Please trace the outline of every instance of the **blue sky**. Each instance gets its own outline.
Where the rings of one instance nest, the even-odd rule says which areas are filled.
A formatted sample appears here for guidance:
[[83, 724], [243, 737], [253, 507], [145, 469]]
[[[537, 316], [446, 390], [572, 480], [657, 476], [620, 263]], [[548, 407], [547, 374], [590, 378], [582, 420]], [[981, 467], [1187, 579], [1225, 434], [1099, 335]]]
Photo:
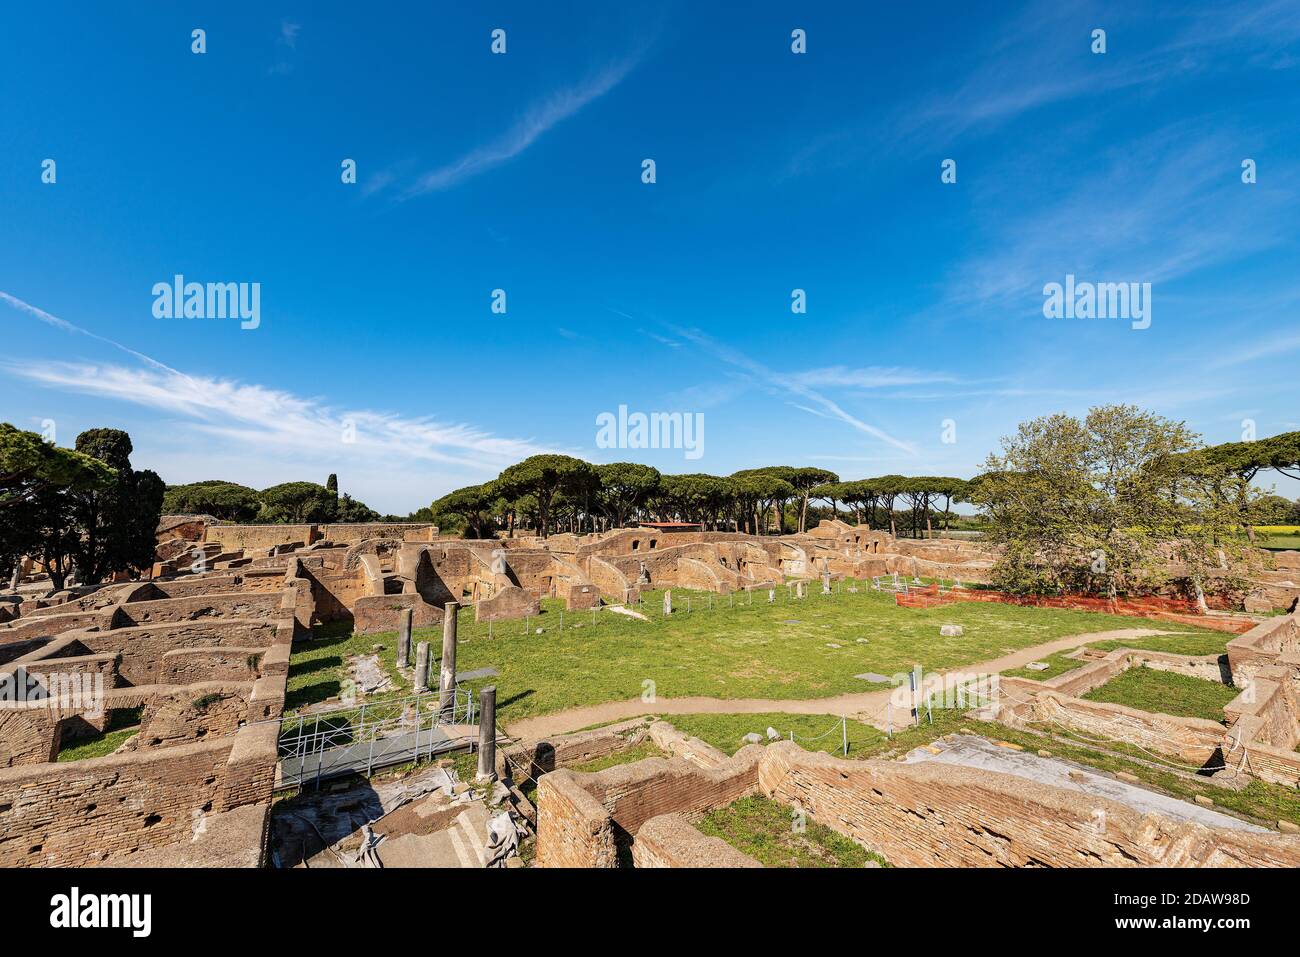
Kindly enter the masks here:
[[[529, 4], [9, 4], [0, 15], [0, 314], [6, 345], [0, 364], [0, 419], [37, 430], [50, 420], [62, 445], [90, 426], [127, 428], [137, 461], [175, 483], [218, 477], [256, 486], [339, 473], [341, 487], [382, 511], [405, 512], [541, 449], [718, 474], [771, 463], [824, 465], [849, 478], [886, 473], [967, 475], [1024, 418], [1130, 401], [1187, 423], [1212, 442], [1240, 440], [1246, 418], [1262, 436], [1300, 428], [1295, 385], [1300, 358], [1300, 4], [1269, 1], [1231, 4], [815, 4]], [[1152, 324], [1043, 317], [1043, 285], [1070, 274], [1082, 280], [1152, 283]], [[704, 453], [596, 448], [596, 416], [619, 408], [704, 414]], [[260, 282], [261, 322], [154, 318], [152, 286], [180, 274], [195, 282]], [[807, 314], [790, 312], [792, 289], [806, 290]], [[359, 182], [342, 184], [340, 163], [355, 159]], [[206, 29], [207, 53], [191, 53], [192, 29]], [[506, 30], [506, 55], [489, 50], [494, 28]], [[793, 29], [806, 30], [807, 54], [791, 53]], [[943, 160], [957, 161], [957, 183], [940, 182]], [[506, 290], [507, 313], [492, 313], [492, 290]], [[42, 183], [42, 160], [56, 160], [57, 182]], [[1106, 30], [1106, 53], [1090, 52], [1095, 28]], [[1241, 182], [1245, 158], [1256, 161], [1258, 182]], [[645, 158], [656, 161], [656, 183], [640, 181]]]

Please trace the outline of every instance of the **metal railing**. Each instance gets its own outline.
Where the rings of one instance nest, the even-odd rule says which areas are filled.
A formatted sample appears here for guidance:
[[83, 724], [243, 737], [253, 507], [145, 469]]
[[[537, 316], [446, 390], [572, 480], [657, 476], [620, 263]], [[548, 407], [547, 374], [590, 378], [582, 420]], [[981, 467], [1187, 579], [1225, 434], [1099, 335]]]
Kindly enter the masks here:
[[445, 730], [451, 725], [473, 725], [478, 717], [474, 694], [469, 688], [454, 688], [447, 709], [442, 708], [438, 691], [291, 716], [281, 719], [278, 743], [279, 787], [298, 786], [341, 774], [358, 772], [371, 773], [375, 768], [421, 760], [473, 740], [472, 735], [464, 739], [454, 738]]

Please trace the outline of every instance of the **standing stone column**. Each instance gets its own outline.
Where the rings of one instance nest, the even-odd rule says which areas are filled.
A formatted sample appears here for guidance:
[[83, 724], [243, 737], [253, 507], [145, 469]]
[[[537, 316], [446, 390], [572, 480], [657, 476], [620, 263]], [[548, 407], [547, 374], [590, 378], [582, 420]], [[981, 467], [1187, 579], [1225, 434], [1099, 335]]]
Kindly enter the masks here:
[[413, 615], [413, 609], [402, 609], [399, 614], [397, 658], [400, 667], [409, 667], [411, 663], [411, 646]]
[[420, 642], [417, 646], [415, 673], [415, 693], [423, 693], [429, 690], [428, 678], [429, 674], [429, 667], [430, 647], [428, 642]]
[[478, 735], [478, 762], [476, 780], [481, 782], [495, 780], [496, 776], [495, 765], [495, 687], [491, 686], [483, 689], [480, 693], [480, 707]]
[[663, 612], [665, 616], [672, 614], [672, 609], [671, 590], [666, 590], [663, 597]]
[[447, 601], [444, 607], [444, 621], [441, 666], [440, 673], [440, 696], [439, 700], [440, 712], [446, 717], [454, 712], [455, 702], [455, 689], [458, 603], [454, 601]]
[[823, 572], [822, 577], [822, 594], [831, 594], [831, 577], [829, 572]]

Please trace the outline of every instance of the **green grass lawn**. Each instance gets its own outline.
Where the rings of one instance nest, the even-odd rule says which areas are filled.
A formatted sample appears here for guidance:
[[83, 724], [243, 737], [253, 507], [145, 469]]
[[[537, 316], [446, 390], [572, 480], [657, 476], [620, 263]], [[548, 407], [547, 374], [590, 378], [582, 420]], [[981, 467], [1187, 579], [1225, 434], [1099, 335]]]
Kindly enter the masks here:
[[670, 756], [648, 738], [640, 742], [616, 752], [578, 764], [567, 765], [568, 768], [575, 771], [592, 773], [616, 766], [632, 763], [651, 757], [665, 758]]
[[727, 807], [708, 813], [696, 826], [707, 836], [719, 838], [768, 867], [832, 868], [861, 868], [871, 861], [887, 865], [882, 857], [866, 850], [851, 840], [804, 815], [800, 815], [791, 807], [760, 796], [740, 798]]
[[[1226, 644], [1234, 635], [1206, 630], [1199, 630], [1185, 634], [1162, 635], [1120, 640], [1106, 640], [1089, 643], [1088, 647], [1107, 652], [1122, 648], [1131, 648], [1137, 650], [1152, 650], [1184, 655], [1222, 655], [1226, 653]], [[1028, 678], [1043, 681], [1083, 666], [1089, 662], [1070, 657], [1074, 649], [1043, 657], [1042, 661], [1050, 665], [1048, 669], [1040, 671], [1023, 668], [1003, 672], [1004, 676]]]
[[1215, 682], [1179, 674], [1142, 667], [1133, 667], [1082, 696], [1088, 700], [1117, 704], [1142, 710], [1180, 716], [1202, 718], [1219, 722], [1224, 722], [1223, 706], [1236, 697], [1241, 690]]
[[[386, 696], [397, 696], [412, 693], [411, 683], [399, 671], [396, 664], [396, 634], [354, 636], [349, 625], [344, 622], [315, 626], [312, 640], [297, 642], [293, 645], [287, 683], [285, 711], [291, 713], [306, 706], [339, 697], [344, 692], [344, 682], [350, 678], [347, 658], [377, 654], [384, 669], [395, 684], [395, 689]], [[384, 646], [380, 652], [373, 651], [376, 644]]]
[[77, 741], [61, 748], [57, 756], [57, 761], [62, 762], [101, 757], [111, 754], [129, 738], [138, 732], [143, 708], [117, 710], [113, 712], [104, 732]]
[[[728, 597], [673, 590], [678, 613], [664, 619], [661, 592], [648, 592], [639, 610], [652, 619], [646, 623], [604, 611], [565, 613], [561, 632], [561, 602], [544, 599], [539, 617], [487, 625], [474, 623], [472, 609], [462, 609], [459, 622], [458, 670], [496, 667], [500, 675], [470, 685], [496, 684], [498, 713], [504, 721], [606, 701], [639, 698], [651, 680], [658, 696], [813, 698], [880, 688], [853, 676], [867, 671], [887, 675], [909, 671], [916, 663], [931, 670], [983, 661], [1029, 646], [1069, 635], [1122, 628], [1170, 628], [1168, 623], [1088, 612], [971, 602], [931, 609], [899, 608], [888, 594], [864, 590], [821, 596], [815, 586], [804, 601], [789, 599], [781, 587], [777, 604], [766, 603], [766, 592]], [[341, 686], [346, 654], [370, 653], [371, 644], [384, 644], [381, 660], [391, 663], [396, 635], [389, 633], [358, 638], [341, 635], [295, 645], [289, 680], [290, 708], [333, 697]], [[440, 646], [440, 628], [417, 630], [416, 638]], [[940, 624], [963, 624], [964, 636], [941, 638]]]
[[1270, 550], [1300, 550], [1300, 535], [1271, 534], [1266, 536], [1262, 535], [1257, 537], [1256, 546]]

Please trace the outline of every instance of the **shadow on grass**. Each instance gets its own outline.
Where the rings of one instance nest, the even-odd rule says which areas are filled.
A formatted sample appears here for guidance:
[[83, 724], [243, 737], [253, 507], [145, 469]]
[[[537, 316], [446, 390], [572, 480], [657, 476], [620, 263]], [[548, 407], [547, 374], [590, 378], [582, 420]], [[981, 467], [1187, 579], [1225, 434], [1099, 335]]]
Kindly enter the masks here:
[[338, 697], [342, 691], [342, 682], [336, 679], [311, 684], [288, 692], [285, 699], [285, 711], [291, 711], [326, 701]]

